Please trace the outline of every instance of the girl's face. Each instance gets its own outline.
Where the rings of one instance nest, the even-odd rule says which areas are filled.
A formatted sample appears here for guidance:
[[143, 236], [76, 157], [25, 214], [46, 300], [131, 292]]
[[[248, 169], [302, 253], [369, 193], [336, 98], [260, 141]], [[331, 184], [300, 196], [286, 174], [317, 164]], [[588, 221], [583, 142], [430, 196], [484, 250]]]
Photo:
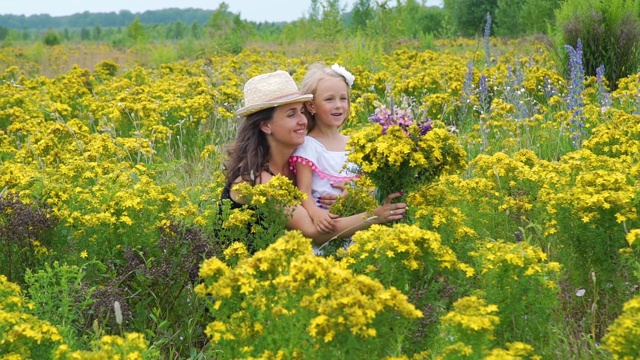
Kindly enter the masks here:
[[315, 117], [317, 124], [339, 127], [343, 125], [344, 122], [349, 115], [350, 108], [348, 88], [343, 78], [332, 78], [324, 78], [319, 82], [313, 99], [308, 104], [309, 111], [315, 113]]
[[297, 103], [287, 104], [276, 107], [272, 119], [263, 123], [261, 126], [262, 131], [266, 133], [268, 138], [276, 143], [284, 145], [288, 147], [295, 147], [304, 143], [306, 133], [307, 119], [303, 113], [303, 101]]

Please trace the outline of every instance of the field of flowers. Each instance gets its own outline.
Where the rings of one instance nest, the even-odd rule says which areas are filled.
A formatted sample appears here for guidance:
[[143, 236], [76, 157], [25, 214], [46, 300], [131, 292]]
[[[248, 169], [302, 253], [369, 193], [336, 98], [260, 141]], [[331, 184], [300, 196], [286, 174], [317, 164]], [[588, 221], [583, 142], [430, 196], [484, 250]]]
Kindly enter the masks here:
[[[34, 76], [36, 65], [8, 66], [0, 73], [0, 359], [144, 359], [167, 358], [220, 359], [548, 359], [636, 358], [640, 352], [640, 221], [637, 208], [640, 201], [640, 73], [611, 86], [601, 76], [584, 78], [579, 47], [570, 50], [571, 65], [564, 75], [545, 48], [535, 43], [501, 43], [476, 52], [473, 40], [439, 41], [439, 51], [400, 49], [387, 55], [364, 56], [356, 51], [288, 57], [281, 53], [246, 49], [238, 55], [222, 55], [149, 67], [102, 61], [92, 69], [77, 67], [54, 77]], [[279, 179], [256, 189], [244, 189], [261, 214], [248, 209], [232, 211], [219, 202], [225, 146], [235, 138], [243, 82], [258, 74], [283, 68], [300, 81], [308, 64], [317, 60], [345, 65], [357, 78], [351, 93], [352, 112], [344, 131], [352, 135], [355, 158], [373, 170], [411, 158], [402, 173], [420, 174], [425, 168], [431, 176], [415, 176], [406, 196], [411, 214], [404, 223], [372, 227], [353, 236], [354, 245], [329, 256], [313, 256], [309, 239], [283, 229], [287, 219], [277, 209], [300, 200], [291, 183]], [[405, 111], [417, 120], [431, 119], [419, 155], [399, 140], [403, 131], [372, 131], [371, 115], [388, 109]], [[7, 64], [21, 57], [14, 48], [1, 48], [0, 63]], [[260, 251], [248, 252], [246, 238], [253, 238]], [[396, 170], [379, 179], [400, 177]]]

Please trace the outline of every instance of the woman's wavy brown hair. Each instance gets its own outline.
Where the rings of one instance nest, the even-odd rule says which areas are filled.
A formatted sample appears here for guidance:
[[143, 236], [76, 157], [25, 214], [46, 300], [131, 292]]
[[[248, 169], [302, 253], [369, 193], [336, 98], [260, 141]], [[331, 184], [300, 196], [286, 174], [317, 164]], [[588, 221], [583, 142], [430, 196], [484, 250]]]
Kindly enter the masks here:
[[260, 129], [261, 123], [271, 120], [275, 111], [275, 107], [273, 107], [248, 115], [239, 128], [235, 143], [229, 146], [227, 150], [228, 159], [225, 163], [225, 185], [229, 186], [237, 177], [241, 176], [243, 180], [254, 186], [261, 173], [268, 164], [270, 153], [270, 148], [266, 138], [266, 134]]

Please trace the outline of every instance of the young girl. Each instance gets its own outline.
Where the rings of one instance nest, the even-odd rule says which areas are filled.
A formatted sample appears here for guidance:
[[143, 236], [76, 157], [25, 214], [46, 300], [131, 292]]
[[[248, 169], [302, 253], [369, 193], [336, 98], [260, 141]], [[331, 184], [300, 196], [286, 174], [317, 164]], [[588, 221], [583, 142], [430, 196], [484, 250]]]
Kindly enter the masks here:
[[308, 134], [305, 138], [304, 144], [298, 147], [289, 161], [296, 172], [297, 186], [308, 195], [302, 204], [308, 212], [318, 231], [325, 233], [334, 231], [334, 220], [335, 216], [320, 206], [328, 207], [335, 197], [342, 192], [342, 184], [356, 177], [355, 165], [347, 162], [346, 147], [349, 137], [340, 133], [340, 129], [349, 115], [350, 110], [349, 89], [353, 83], [355, 77], [343, 67], [335, 64], [330, 68], [319, 62], [311, 65], [302, 82], [301, 89], [302, 93], [313, 94], [313, 99], [305, 102], [305, 114], [308, 120]]

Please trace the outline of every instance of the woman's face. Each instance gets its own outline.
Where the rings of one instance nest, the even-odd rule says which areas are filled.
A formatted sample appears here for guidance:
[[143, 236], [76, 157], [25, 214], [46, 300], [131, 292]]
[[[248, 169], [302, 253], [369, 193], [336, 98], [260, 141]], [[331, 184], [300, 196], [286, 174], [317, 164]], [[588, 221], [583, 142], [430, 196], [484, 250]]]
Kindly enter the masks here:
[[276, 107], [272, 119], [262, 125], [262, 130], [267, 134], [269, 139], [271, 139], [277, 143], [285, 146], [296, 147], [304, 143], [306, 133], [307, 119], [303, 113], [303, 102], [287, 104]]

